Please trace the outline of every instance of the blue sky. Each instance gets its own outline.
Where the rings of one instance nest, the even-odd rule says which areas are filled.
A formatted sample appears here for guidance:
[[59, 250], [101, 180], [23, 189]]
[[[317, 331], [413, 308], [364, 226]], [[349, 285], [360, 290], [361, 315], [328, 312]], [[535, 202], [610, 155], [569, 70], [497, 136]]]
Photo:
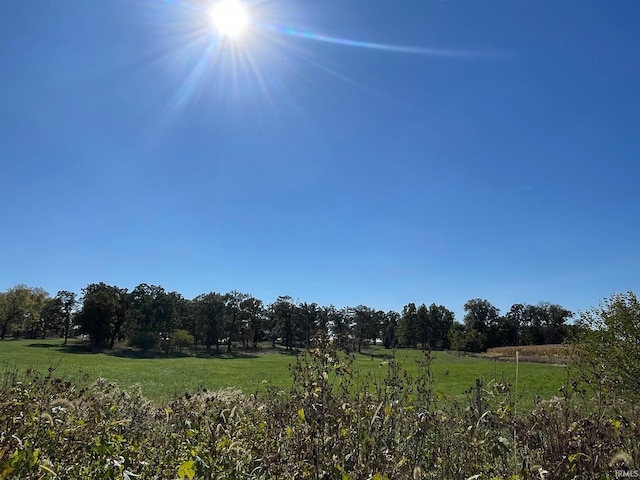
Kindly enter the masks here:
[[204, 292], [240, 290], [270, 302], [285, 294], [301, 301], [400, 310], [407, 302], [444, 304], [462, 318], [462, 305], [470, 298], [486, 298], [505, 312], [514, 303], [555, 302], [575, 311], [588, 309], [613, 293], [640, 289], [640, 193], [640, 61], [640, 4], [634, 0], [599, 1], [589, 0], [269, 0], [244, 2], [252, 22], [239, 38], [221, 38], [211, 26], [208, 13], [215, 3], [202, 0], [43, 0], [4, 2], [0, 13], [0, 199], [3, 208], [0, 241], [0, 290], [22, 283], [49, 290], [76, 290], [98, 280], [130, 289], [143, 282], [178, 291], [190, 298]]

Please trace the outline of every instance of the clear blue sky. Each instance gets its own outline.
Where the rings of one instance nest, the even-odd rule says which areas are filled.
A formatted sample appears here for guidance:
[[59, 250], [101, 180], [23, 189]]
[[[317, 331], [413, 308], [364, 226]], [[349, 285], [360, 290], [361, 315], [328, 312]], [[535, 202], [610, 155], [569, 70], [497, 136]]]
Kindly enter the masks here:
[[0, 291], [19, 283], [46, 288], [53, 296], [59, 288], [78, 291], [92, 281], [132, 288], [142, 282], [161, 285], [190, 298], [204, 292], [239, 290], [271, 302], [285, 293], [300, 301], [401, 310], [407, 302], [444, 304], [460, 318], [467, 299], [485, 297], [504, 312], [514, 303], [555, 302], [575, 311], [587, 309], [614, 292], [640, 291], [640, 29], [638, 0], [279, 0], [245, 1], [252, 23], [238, 39], [223, 39], [211, 28], [208, 13], [214, 3], [201, 0], [23, 0], [3, 2], [0, 11]]

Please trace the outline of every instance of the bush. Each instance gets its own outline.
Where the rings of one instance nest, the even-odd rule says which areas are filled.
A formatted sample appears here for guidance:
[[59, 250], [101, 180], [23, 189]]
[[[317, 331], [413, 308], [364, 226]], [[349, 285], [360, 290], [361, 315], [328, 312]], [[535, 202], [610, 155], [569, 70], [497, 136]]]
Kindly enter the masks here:
[[150, 332], [140, 330], [135, 332], [133, 336], [129, 340], [129, 345], [133, 347], [141, 349], [144, 353], [154, 348], [158, 345], [159, 341], [158, 335]]
[[602, 302], [600, 306], [582, 314], [580, 319], [572, 350], [574, 370], [580, 378], [598, 389], [603, 389], [608, 395], [640, 400], [640, 304], [633, 292], [617, 294]]
[[194, 336], [186, 330], [175, 330], [172, 336], [172, 347], [177, 348], [181, 354], [183, 348], [191, 348], [194, 344]]

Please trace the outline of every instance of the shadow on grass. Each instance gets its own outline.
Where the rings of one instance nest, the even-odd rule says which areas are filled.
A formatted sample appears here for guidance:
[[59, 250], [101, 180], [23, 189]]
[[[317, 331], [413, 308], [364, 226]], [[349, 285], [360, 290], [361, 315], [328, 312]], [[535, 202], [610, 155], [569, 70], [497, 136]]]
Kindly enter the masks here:
[[393, 350], [388, 350], [383, 352], [379, 352], [363, 350], [360, 353], [362, 356], [374, 358], [386, 360], [393, 358]]
[[45, 349], [61, 353], [74, 355], [103, 354], [115, 357], [135, 359], [175, 359], [179, 358], [230, 359], [254, 359], [266, 354], [279, 354], [291, 356], [298, 356], [302, 350], [295, 348], [288, 350], [284, 348], [261, 347], [253, 349], [235, 348], [230, 352], [226, 351], [226, 346], [217, 351], [213, 349], [209, 351], [202, 349], [194, 351], [172, 352], [168, 354], [157, 350], [144, 351], [126, 346], [124, 344], [118, 345], [112, 350], [95, 348], [89, 342], [81, 341], [74, 341], [66, 345], [48, 340], [41, 342], [35, 341], [26, 346], [33, 348]]
[[197, 351], [194, 356], [198, 358], [233, 359], [246, 359], [257, 358], [260, 356], [258, 352], [254, 350], [254, 351], [233, 350], [230, 352], [226, 352], [226, 350], [217, 352], [215, 350], [211, 351], [205, 351]]
[[295, 349], [288, 350], [284, 349], [281, 349], [277, 350], [277, 353], [284, 355], [297, 357], [302, 351], [303, 350]]
[[259, 355], [253, 352], [239, 351], [232, 351], [230, 354], [225, 351], [215, 352], [198, 351], [194, 353], [189, 351], [167, 353], [156, 351], [143, 351], [129, 348], [117, 349], [113, 351], [106, 351], [102, 353], [112, 356], [117, 357], [136, 359], [155, 359], [159, 360], [168, 359], [191, 358], [218, 359], [246, 359], [257, 358]]
[[254, 352], [242, 351], [233, 351], [233, 349], [230, 353], [224, 352], [200, 352], [196, 353], [196, 357], [201, 358], [218, 358], [222, 359], [243, 358], [257, 358], [259, 357], [258, 353]]
[[65, 345], [56, 343], [32, 343], [27, 345], [27, 347], [35, 348], [50, 349], [55, 350], [61, 353], [72, 354], [87, 354], [102, 353], [101, 351], [93, 349], [89, 344], [79, 343], [73, 343]]

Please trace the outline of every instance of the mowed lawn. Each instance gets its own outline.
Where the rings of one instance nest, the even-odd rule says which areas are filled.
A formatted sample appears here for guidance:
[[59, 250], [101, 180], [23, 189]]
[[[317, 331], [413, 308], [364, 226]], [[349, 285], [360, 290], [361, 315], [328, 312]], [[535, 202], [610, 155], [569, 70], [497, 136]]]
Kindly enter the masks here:
[[[292, 385], [289, 366], [295, 362], [295, 356], [282, 350], [265, 349], [254, 352], [237, 351], [232, 355], [220, 355], [208, 357], [182, 357], [134, 358], [117, 354], [88, 352], [82, 345], [71, 343], [69, 347], [63, 347], [61, 340], [0, 340], [0, 372], [15, 371], [22, 374], [28, 369], [46, 370], [54, 367], [58, 376], [65, 379], [78, 379], [86, 375], [89, 381], [102, 377], [114, 382], [124, 389], [138, 383], [147, 398], [159, 403], [170, 399], [173, 395], [205, 388], [215, 390], [225, 387], [236, 387], [247, 393], [263, 392], [270, 386], [286, 389]], [[510, 383], [515, 392], [516, 363], [455, 355], [444, 352], [435, 352], [431, 367], [434, 389], [449, 399], [463, 398], [478, 377], [485, 385], [493, 380]], [[543, 364], [520, 362], [518, 368], [518, 396], [523, 405], [531, 405], [535, 396], [550, 399], [566, 381], [566, 372], [563, 367]], [[381, 381], [386, 375], [385, 357], [394, 353], [375, 346], [365, 354], [356, 354], [355, 367], [364, 381], [372, 375]], [[424, 354], [418, 350], [399, 349], [395, 352], [396, 360], [411, 374], [416, 374]]]

